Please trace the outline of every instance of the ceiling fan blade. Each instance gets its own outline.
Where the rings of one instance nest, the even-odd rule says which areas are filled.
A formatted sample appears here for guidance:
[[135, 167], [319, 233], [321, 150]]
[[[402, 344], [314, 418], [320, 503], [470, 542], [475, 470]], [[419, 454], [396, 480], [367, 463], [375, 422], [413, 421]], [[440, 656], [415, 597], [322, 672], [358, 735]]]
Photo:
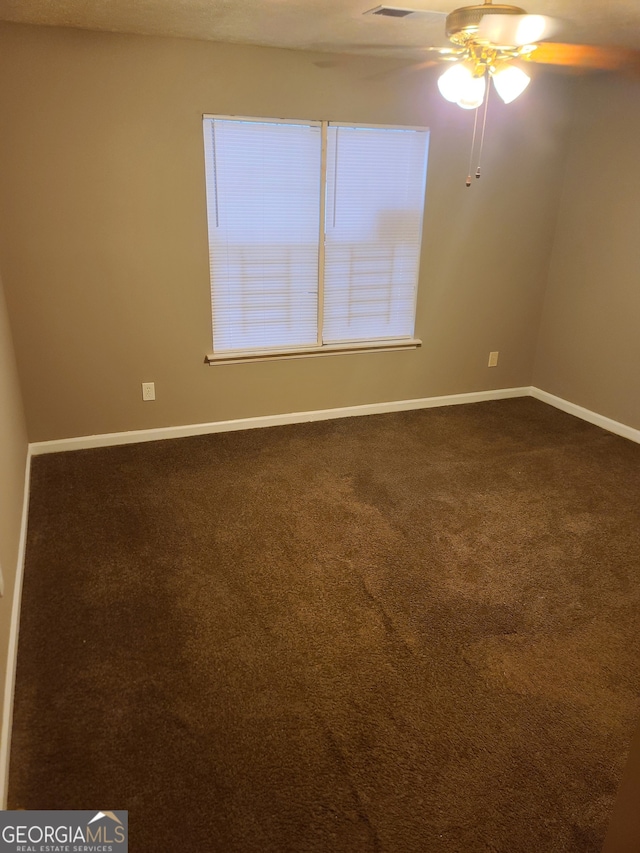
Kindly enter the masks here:
[[[328, 69], [343, 67], [354, 61], [357, 56], [364, 57], [376, 57], [375, 53], [371, 54], [371, 49], [378, 50], [383, 49], [391, 52], [386, 56], [382, 57], [378, 53], [377, 58], [389, 59], [402, 62], [401, 67], [371, 75], [365, 79], [375, 79], [398, 74], [400, 71], [415, 70], [422, 70], [439, 64], [444, 61], [455, 61], [464, 53], [463, 49], [456, 47], [412, 47], [397, 45], [351, 45], [334, 46], [333, 54], [327, 54], [325, 58], [317, 59], [313, 63], [317, 68]], [[411, 58], [406, 56], [407, 50], [418, 55]], [[424, 60], [419, 59], [420, 54], [432, 57]]]
[[440, 64], [437, 59], [433, 59], [420, 62], [416, 62], [405, 64], [401, 67], [376, 73], [365, 78], [370, 81], [381, 81], [390, 80], [395, 78], [408, 76], [415, 73]]
[[432, 59], [409, 65], [406, 70], [412, 72], [416, 72], [432, 67], [436, 66], [440, 64], [437, 59]]
[[461, 53], [460, 48], [447, 46], [430, 46], [399, 44], [380, 44], [373, 43], [369, 44], [355, 43], [331, 44], [331, 45], [318, 43], [309, 46], [309, 50], [317, 50], [322, 52], [341, 53], [358, 53], [362, 52], [369, 53], [379, 50], [393, 52], [403, 52], [414, 51], [422, 53], [434, 52], [441, 54]]
[[620, 47], [554, 43], [538, 44], [532, 53], [523, 58], [535, 63], [597, 70], [622, 71], [628, 70], [633, 72], [640, 73], [640, 51]]
[[549, 38], [557, 32], [561, 23], [556, 19], [546, 16], [525, 14], [521, 15], [505, 14], [485, 14], [482, 18], [478, 27], [477, 36], [478, 40], [487, 41], [494, 45], [517, 47], [534, 43]]

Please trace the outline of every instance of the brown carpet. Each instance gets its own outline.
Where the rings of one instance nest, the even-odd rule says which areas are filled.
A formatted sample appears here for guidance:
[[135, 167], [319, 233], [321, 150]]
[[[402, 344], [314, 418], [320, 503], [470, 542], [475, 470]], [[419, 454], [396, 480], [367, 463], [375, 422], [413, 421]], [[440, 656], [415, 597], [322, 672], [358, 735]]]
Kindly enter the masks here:
[[237, 853], [423, 853], [600, 851], [640, 705], [640, 447], [529, 398], [53, 455], [34, 459], [10, 781], [10, 808], [128, 809], [132, 850]]

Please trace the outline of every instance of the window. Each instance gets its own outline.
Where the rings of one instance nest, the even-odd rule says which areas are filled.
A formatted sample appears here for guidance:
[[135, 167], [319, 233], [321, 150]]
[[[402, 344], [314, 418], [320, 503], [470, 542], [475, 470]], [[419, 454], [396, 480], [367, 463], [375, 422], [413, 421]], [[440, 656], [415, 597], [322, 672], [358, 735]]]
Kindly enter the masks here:
[[388, 348], [420, 345], [414, 338], [415, 308], [427, 162], [428, 130], [412, 128], [367, 127], [332, 123], [204, 116], [204, 131], [213, 335], [211, 362], [359, 349]]

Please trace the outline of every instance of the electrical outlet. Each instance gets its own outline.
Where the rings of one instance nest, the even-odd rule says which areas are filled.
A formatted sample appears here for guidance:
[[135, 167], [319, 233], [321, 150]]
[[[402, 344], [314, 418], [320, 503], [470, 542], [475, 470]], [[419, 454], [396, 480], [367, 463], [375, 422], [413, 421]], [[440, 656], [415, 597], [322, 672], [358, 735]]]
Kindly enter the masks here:
[[151, 401], [155, 400], [155, 382], [143, 382], [142, 385], [142, 397], [144, 401]]
[[488, 367], [493, 367], [497, 366], [498, 362], [499, 352], [495, 351], [489, 353]]

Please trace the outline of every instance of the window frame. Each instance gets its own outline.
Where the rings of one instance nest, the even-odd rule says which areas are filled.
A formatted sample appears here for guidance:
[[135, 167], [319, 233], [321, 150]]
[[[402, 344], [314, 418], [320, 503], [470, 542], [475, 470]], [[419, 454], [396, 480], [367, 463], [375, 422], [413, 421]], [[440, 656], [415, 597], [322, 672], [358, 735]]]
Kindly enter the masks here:
[[[226, 351], [218, 352], [214, 349], [205, 356], [205, 364], [233, 364], [372, 352], [384, 352], [417, 349], [422, 345], [421, 339], [415, 336], [415, 322], [417, 315], [417, 301], [425, 210], [430, 136], [430, 128], [426, 126], [375, 124], [320, 120], [211, 114], [202, 114], [203, 134], [205, 141], [205, 183], [207, 190], [211, 179], [207, 166], [209, 159], [206, 137], [208, 121], [215, 120], [316, 126], [320, 128], [321, 139], [319, 211], [317, 301], [317, 345], [301, 345], [289, 348], [281, 346], [270, 348]], [[398, 338], [383, 337], [335, 343], [323, 343], [324, 308], [327, 178], [327, 143], [329, 127], [413, 131], [425, 133], [424, 194], [420, 215], [418, 260], [413, 300], [414, 335]], [[213, 286], [210, 275], [209, 280], [210, 305], [213, 309]], [[207, 238], [209, 254], [211, 258], [210, 225], [207, 226]], [[215, 329], [212, 310], [212, 345], [215, 340]]]

